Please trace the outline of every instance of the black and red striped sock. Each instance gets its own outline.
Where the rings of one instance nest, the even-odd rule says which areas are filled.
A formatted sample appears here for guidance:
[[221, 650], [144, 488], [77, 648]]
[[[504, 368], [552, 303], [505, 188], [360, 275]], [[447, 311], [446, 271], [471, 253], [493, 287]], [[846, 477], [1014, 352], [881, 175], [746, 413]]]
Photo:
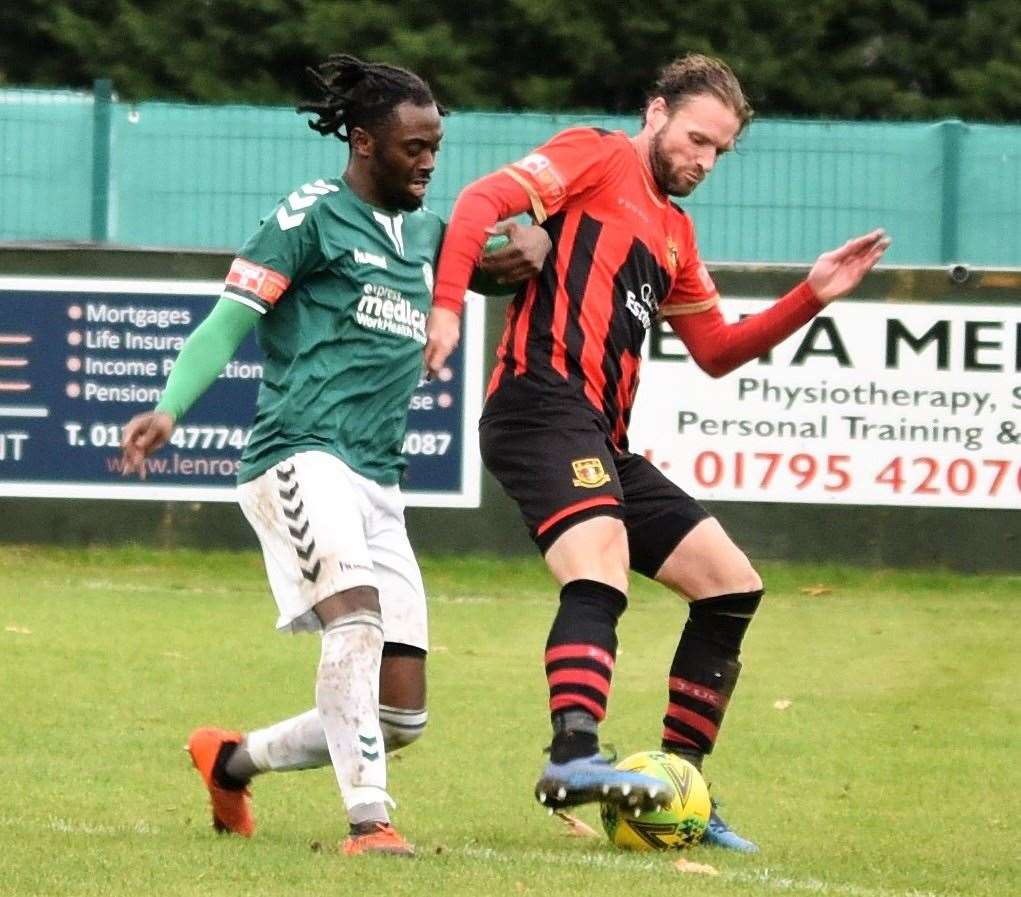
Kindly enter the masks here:
[[551, 758], [554, 763], [562, 763], [575, 758], [590, 755], [598, 750], [597, 725], [605, 716], [617, 646], [616, 625], [627, 604], [625, 593], [609, 585], [591, 580], [575, 580], [563, 585], [560, 596], [560, 606], [551, 628], [546, 647], [545, 665], [550, 691], [550, 707], [554, 729]]
[[669, 696], [662, 737], [662, 750], [677, 753], [700, 767], [703, 756], [712, 751], [727, 705], [736, 685], [741, 666], [738, 661], [742, 639], [763, 595], [763, 590], [730, 594], [693, 602], [670, 669]]

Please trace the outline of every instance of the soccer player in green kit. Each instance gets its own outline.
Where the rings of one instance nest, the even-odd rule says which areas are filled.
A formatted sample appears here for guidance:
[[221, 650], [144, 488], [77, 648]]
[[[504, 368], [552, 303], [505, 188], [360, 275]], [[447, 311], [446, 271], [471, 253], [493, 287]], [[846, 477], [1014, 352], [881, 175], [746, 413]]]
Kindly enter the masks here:
[[[316, 708], [246, 735], [209, 726], [192, 732], [187, 748], [211, 795], [214, 828], [247, 836], [254, 830], [248, 783], [257, 773], [333, 765], [351, 826], [343, 852], [412, 855], [413, 850], [390, 823], [385, 752], [412, 742], [425, 728], [426, 605], [421, 575], [406, 535], [399, 484], [407, 409], [422, 372], [422, 353], [443, 221], [421, 206], [442, 139], [441, 110], [425, 82], [407, 70], [336, 54], [312, 72], [320, 97], [298, 109], [318, 116], [309, 127], [350, 143], [349, 161], [342, 178], [313, 180], [290, 193], [245, 244], [229, 270], [220, 300], [182, 348], [159, 406], [130, 420], [123, 435], [124, 472], [144, 474], [144, 459], [168, 442], [176, 422], [215, 379], [254, 325], [266, 359], [253, 428], [241, 460], [238, 501], [260, 539], [281, 630], [322, 632], [322, 652], [316, 678]], [[508, 224], [499, 228], [511, 242], [479, 265], [496, 279], [514, 280], [537, 274], [551, 244], [542, 229]]]

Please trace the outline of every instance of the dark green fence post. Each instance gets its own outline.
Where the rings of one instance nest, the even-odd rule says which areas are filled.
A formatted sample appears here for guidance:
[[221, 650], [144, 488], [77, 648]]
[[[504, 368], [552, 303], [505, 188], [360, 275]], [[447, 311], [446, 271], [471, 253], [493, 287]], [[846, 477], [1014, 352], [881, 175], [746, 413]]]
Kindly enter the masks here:
[[940, 247], [942, 263], [960, 262], [959, 219], [960, 205], [962, 144], [966, 129], [966, 125], [962, 121], [954, 119], [941, 122], [939, 126], [942, 139], [942, 175], [941, 234]]
[[110, 79], [101, 78], [94, 81], [93, 88], [94, 107], [93, 122], [93, 158], [92, 181], [91, 238], [94, 242], [105, 242], [109, 235], [109, 203], [111, 168], [112, 100], [112, 83]]

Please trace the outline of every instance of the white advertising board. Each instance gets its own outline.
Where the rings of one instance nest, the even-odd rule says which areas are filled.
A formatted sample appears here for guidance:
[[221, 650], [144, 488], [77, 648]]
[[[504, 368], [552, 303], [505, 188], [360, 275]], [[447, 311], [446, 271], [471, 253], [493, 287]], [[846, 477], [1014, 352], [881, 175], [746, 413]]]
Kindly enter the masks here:
[[[997, 305], [846, 301], [831, 304], [819, 317], [768, 354], [715, 381], [700, 371], [665, 324], [647, 340], [640, 385], [630, 428], [630, 450], [644, 454], [695, 498], [710, 500], [1021, 509], [1021, 305]], [[763, 299], [724, 300], [723, 313], [730, 321], [763, 309]]]

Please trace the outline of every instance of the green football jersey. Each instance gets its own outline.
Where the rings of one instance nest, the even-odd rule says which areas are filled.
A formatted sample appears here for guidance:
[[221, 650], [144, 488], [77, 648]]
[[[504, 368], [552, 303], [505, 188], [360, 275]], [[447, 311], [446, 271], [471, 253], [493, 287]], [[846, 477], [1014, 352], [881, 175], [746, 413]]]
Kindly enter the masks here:
[[409, 400], [422, 375], [426, 320], [431, 306], [434, 268], [444, 228], [441, 218], [426, 210], [394, 214], [373, 207], [360, 200], [342, 179], [309, 182], [291, 193], [243, 247], [229, 272], [223, 294], [262, 313], [256, 333], [266, 359], [252, 432], [241, 459], [239, 482], [249, 481], [289, 455], [302, 450], [320, 450], [335, 455], [359, 473], [381, 484], [396, 484], [405, 465], [402, 450]]

